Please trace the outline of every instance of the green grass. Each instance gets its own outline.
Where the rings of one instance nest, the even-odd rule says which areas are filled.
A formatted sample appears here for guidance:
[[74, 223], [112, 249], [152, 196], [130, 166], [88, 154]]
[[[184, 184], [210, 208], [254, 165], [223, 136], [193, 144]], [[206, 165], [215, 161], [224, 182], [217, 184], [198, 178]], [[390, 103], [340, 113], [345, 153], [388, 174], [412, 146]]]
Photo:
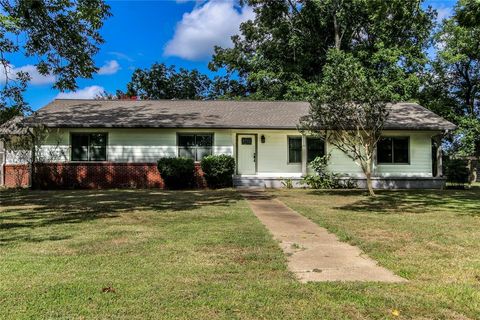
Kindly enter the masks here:
[[150, 318], [273, 319], [338, 319], [393, 318], [391, 311], [398, 308], [401, 318], [476, 318], [480, 312], [480, 269], [480, 190], [427, 192], [396, 192], [383, 194], [372, 202], [360, 192], [313, 192], [302, 190], [274, 191], [275, 195], [300, 212], [339, 234], [343, 239], [359, 245], [382, 264], [411, 280], [405, 284], [347, 283], [298, 283], [286, 269], [285, 256], [239, 195], [232, 190], [172, 192], [153, 190], [66, 191], [0, 190], [0, 318], [11, 319], [146, 319]]
[[329, 191], [285, 190], [272, 192], [281, 200], [289, 206], [339, 236], [342, 240], [358, 246], [382, 265], [409, 280], [407, 284], [400, 286], [381, 286], [370, 284], [363, 288], [366, 306], [379, 297], [387, 297], [395, 302], [396, 307], [405, 318], [436, 318], [453, 319], [476, 318], [480, 317], [480, 188], [475, 186], [470, 190], [421, 191], [382, 191], [373, 200], [360, 191]]

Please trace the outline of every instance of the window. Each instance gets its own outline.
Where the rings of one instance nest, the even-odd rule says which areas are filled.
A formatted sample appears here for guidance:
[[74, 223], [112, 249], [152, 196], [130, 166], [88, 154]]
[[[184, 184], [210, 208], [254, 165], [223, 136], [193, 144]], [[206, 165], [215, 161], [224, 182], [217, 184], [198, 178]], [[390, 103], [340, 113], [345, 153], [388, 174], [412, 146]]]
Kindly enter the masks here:
[[241, 144], [244, 145], [252, 145], [252, 138], [242, 138], [241, 140]]
[[190, 158], [196, 161], [200, 161], [202, 159], [206, 156], [212, 154], [213, 138], [213, 134], [178, 134], [178, 156], [183, 157]]
[[71, 161], [106, 161], [106, 157], [107, 133], [71, 133]]
[[396, 164], [409, 164], [409, 137], [385, 137], [381, 138], [377, 145], [377, 162], [382, 163], [389, 164], [387, 163]]
[[302, 138], [300, 137], [288, 137], [288, 162], [291, 163], [300, 163], [301, 161], [302, 145]]
[[325, 147], [324, 140], [323, 140], [319, 138], [307, 138], [307, 162], [309, 162], [313, 161], [316, 157], [320, 157], [325, 155]]

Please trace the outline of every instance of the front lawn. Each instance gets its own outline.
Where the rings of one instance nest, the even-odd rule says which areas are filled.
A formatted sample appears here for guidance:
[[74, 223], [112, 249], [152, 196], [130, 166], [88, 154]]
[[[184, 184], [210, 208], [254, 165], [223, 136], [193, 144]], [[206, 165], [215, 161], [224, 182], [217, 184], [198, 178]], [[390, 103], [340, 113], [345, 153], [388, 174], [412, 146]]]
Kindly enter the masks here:
[[382, 264], [410, 280], [407, 284], [347, 283], [298, 283], [287, 270], [283, 253], [238, 194], [231, 190], [173, 192], [150, 190], [66, 191], [0, 190], [0, 318], [11, 319], [33, 318], [92, 319], [205, 318], [334, 319], [395, 318], [391, 310], [398, 309], [402, 318], [475, 318], [480, 312], [480, 189], [468, 191], [424, 192], [401, 192], [385, 193], [372, 203], [360, 192], [315, 192], [303, 190], [272, 191], [274, 195], [285, 201], [288, 205], [339, 234], [343, 239], [359, 245]]
[[474, 186], [471, 190], [419, 191], [380, 191], [378, 196], [372, 200], [359, 191], [328, 191], [284, 190], [273, 193], [282, 201], [292, 208], [339, 236], [342, 240], [358, 246], [365, 252], [384, 266], [409, 280], [408, 284], [400, 287], [367, 285], [364, 289], [364, 298], [368, 305], [371, 300], [381, 296], [388, 297], [394, 301], [397, 309], [407, 318], [438, 318], [453, 319], [476, 318], [480, 317], [480, 187]]

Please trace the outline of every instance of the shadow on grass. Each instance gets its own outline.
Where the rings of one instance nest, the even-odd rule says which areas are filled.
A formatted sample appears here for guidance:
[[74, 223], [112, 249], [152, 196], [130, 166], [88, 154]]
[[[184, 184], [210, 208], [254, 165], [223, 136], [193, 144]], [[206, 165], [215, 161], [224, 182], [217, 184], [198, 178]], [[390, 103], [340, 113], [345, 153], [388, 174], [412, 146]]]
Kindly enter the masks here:
[[358, 200], [335, 207], [337, 209], [358, 212], [363, 212], [381, 214], [420, 213], [440, 211], [447, 211], [463, 215], [480, 216], [480, 187], [474, 187], [469, 190], [383, 190], [377, 191], [377, 197], [368, 197], [366, 192], [361, 190], [340, 190], [310, 191], [311, 194], [353, 197], [357, 198]]
[[[123, 213], [146, 210], [156, 212], [192, 210], [205, 205], [222, 206], [226, 207], [239, 200], [241, 196], [232, 190], [204, 191], [174, 191], [152, 190], [85, 190], [51, 191], [13, 190], [2, 190], [0, 194], [0, 232], [5, 231], [11, 234], [5, 234], [0, 237], [0, 242], [17, 240], [11, 238], [12, 232], [24, 228], [35, 228], [60, 224], [80, 223], [102, 218], [114, 218]], [[44, 240], [57, 240], [62, 238], [48, 237]], [[24, 240], [28, 241], [28, 235]], [[34, 239], [30, 241], [39, 241]]]

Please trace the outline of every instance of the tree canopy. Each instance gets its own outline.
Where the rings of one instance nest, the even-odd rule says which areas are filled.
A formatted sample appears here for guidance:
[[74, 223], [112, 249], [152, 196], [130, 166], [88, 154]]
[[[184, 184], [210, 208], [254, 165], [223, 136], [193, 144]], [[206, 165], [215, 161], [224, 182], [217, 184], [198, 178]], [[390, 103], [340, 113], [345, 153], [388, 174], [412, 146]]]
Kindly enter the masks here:
[[236, 74], [245, 81], [248, 94], [255, 98], [268, 99], [309, 99], [314, 95], [322, 76], [329, 48], [334, 48], [350, 53], [373, 73], [386, 81], [385, 85], [393, 88], [400, 100], [410, 99], [417, 91], [420, 84], [417, 74], [426, 63], [425, 50], [429, 43], [429, 38], [435, 14], [431, 9], [422, 9], [420, 0], [301, 0], [245, 0], [256, 12], [255, 20], [246, 22], [241, 25], [241, 34], [233, 36], [233, 48], [216, 47], [214, 56], [209, 66], [213, 71], [224, 67], [231, 74]]
[[223, 76], [217, 76], [212, 79], [195, 69], [189, 71], [183, 68], [177, 69], [174, 65], [168, 66], [163, 63], [155, 63], [148, 69], [137, 69], [133, 72], [131, 80], [127, 85], [127, 89], [125, 93], [119, 92], [116, 96], [136, 96], [142, 99], [192, 99], [197, 100], [223, 98], [233, 98], [246, 95], [245, 88], [243, 84], [238, 80]]
[[208, 91], [210, 84], [210, 79], [196, 70], [191, 71], [181, 68], [178, 72], [174, 66], [167, 66], [162, 63], [155, 63], [148, 69], [137, 69], [133, 72], [131, 80], [127, 85], [126, 95], [131, 96], [137, 96], [143, 99], [203, 99], [208, 95]]
[[458, 152], [465, 156], [475, 156], [480, 157], [480, 21], [480, 2], [475, 0], [461, 0], [456, 4], [453, 16], [443, 21], [434, 38], [437, 44], [437, 54], [427, 75], [420, 97], [421, 103], [460, 126], [452, 145], [452, 152]]
[[62, 90], [77, 90], [77, 77], [90, 78], [97, 70], [94, 63], [93, 57], [98, 51], [103, 39], [99, 33], [105, 19], [110, 16], [110, 8], [101, 0], [76, 0], [70, 1], [48, 0], [42, 1], [24, 0], [10, 1], [0, 1], [1, 12], [0, 17], [0, 68], [4, 78], [0, 92], [0, 124], [13, 116], [28, 111], [28, 104], [24, 101], [23, 96], [31, 77], [26, 71], [14, 71], [11, 58], [18, 54], [35, 58], [35, 66], [40, 74], [46, 76], [51, 75], [55, 77], [54, 88]]
[[300, 126], [301, 130], [320, 137], [331, 145], [341, 151], [359, 165], [365, 175], [370, 195], [374, 195], [372, 181], [374, 158], [377, 143], [380, 139], [384, 124], [388, 116], [387, 102], [392, 102], [394, 98], [388, 88], [384, 88], [382, 79], [373, 77], [369, 71], [351, 54], [336, 48], [329, 50], [323, 72], [323, 77], [318, 89], [318, 97], [312, 103], [309, 115], [303, 118]]

